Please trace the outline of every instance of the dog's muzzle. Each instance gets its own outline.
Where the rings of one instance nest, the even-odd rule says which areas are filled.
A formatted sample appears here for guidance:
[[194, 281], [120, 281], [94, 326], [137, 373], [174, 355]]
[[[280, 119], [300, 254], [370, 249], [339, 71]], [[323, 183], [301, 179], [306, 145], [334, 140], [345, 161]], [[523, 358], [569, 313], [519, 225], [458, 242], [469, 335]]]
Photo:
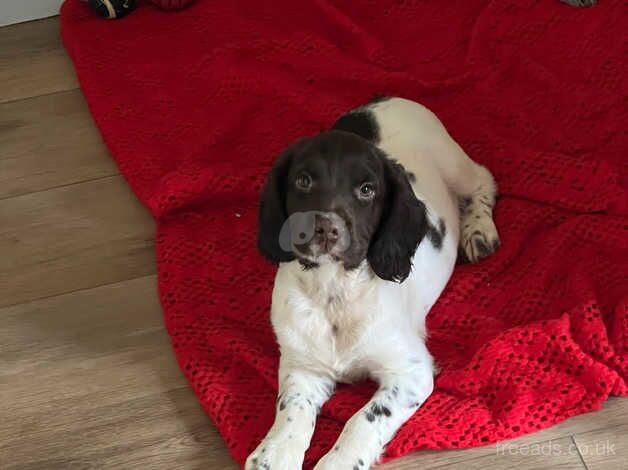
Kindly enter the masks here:
[[308, 211], [294, 213], [288, 218], [281, 230], [279, 243], [282, 250], [292, 252], [297, 256], [301, 256], [312, 260], [320, 256], [329, 255], [337, 259], [341, 259], [344, 252], [349, 248], [351, 237], [346, 223], [338, 214], [331, 212]]

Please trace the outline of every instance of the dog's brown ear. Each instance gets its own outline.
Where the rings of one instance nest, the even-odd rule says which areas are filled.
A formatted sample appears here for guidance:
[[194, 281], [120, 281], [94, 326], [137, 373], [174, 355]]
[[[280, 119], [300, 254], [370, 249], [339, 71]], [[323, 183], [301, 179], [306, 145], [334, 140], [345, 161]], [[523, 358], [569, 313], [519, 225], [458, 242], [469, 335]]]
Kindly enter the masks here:
[[287, 190], [287, 177], [294, 157], [303, 145], [303, 139], [290, 146], [279, 155], [267, 177], [261, 194], [258, 218], [258, 230], [257, 245], [261, 254], [268, 259], [276, 263], [292, 261], [295, 257], [291, 251], [285, 251], [280, 245], [280, 235], [282, 227], [286, 222], [287, 216], [285, 205], [285, 198]]
[[380, 224], [369, 247], [367, 258], [372, 269], [381, 279], [392, 281], [401, 282], [407, 278], [412, 268], [412, 259], [419, 244], [424, 237], [428, 228], [426, 210], [425, 205], [420, 201], [416, 197], [403, 167], [399, 164], [382, 155], [387, 189], [386, 198]]

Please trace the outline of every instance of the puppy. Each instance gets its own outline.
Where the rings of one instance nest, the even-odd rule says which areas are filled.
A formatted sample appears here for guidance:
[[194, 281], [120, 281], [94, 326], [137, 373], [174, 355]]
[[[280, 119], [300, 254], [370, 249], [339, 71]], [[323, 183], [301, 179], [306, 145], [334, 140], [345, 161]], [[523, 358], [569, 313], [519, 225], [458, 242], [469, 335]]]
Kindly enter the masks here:
[[492, 214], [497, 189], [489, 170], [470, 159], [448, 133], [437, 117], [422, 105], [400, 98], [381, 98], [341, 116], [331, 130], [298, 141], [282, 152], [269, 174], [262, 192], [259, 216], [258, 248], [265, 257], [279, 264], [273, 291], [271, 320], [280, 347], [279, 390], [274, 425], [246, 462], [246, 470], [300, 470], [320, 409], [333, 392], [336, 382], [354, 382], [368, 377], [379, 383], [379, 389], [365, 406], [349, 420], [333, 448], [316, 464], [316, 470], [366, 469], [374, 463], [401, 425], [411, 417], [432, 392], [435, 366], [425, 344], [425, 317], [445, 286], [453, 270], [459, 248], [472, 263], [492, 253], [500, 243]]

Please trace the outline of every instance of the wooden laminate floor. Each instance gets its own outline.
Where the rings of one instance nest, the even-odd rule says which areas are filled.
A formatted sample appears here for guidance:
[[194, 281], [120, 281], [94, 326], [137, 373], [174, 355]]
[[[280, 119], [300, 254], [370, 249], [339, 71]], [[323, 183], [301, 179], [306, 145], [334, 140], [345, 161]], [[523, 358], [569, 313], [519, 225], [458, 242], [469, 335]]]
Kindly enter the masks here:
[[[58, 18], [0, 28], [0, 470], [102, 469], [236, 469], [211, 421], [206, 417], [178, 369], [164, 327], [156, 293], [152, 219], [134, 197], [107, 153], [89, 114], [58, 33]], [[628, 400], [611, 399], [598, 412], [576, 417], [550, 429], [500, 445], [459, 451], [423, 451], [379, 468], [391, 470], [422, 468], [465, 469], [628, 469]]]

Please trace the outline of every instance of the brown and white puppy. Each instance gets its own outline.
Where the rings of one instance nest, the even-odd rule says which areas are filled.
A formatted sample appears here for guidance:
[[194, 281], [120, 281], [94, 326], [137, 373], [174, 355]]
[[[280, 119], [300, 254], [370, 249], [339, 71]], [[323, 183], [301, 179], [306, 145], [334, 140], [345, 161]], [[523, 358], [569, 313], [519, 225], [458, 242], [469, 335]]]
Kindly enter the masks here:
[[459, 246], [472, 263], [492, 253], [500, 243], [492, 217], [496, 188], [489, 170], [473, 162], [450, 136], [435, 115], [418, 103], [398, 98], [376, 100], [341, 117], [330, 131], [297, 141], [282, 153], [268, 176], [262, 195], [259, 220], [258, 245], [262, 254], [279, 265], [273, 290], [271, 320], [281, 351], [276, 419], [268, 434], [247, 460], [246, 470], [299, 470], [312, 435], [318, 411], [333, 392], [336, 382], [351, 382], [370, 376], [380, 387], [369, 402], [347, 423], [334, 448], [317, 463], [316, 470], [365, 469], [375, 462], [386, 444], [432, 392], [435, 367], [425, 344], [425, 317], [444, 288], [454, 268]]

